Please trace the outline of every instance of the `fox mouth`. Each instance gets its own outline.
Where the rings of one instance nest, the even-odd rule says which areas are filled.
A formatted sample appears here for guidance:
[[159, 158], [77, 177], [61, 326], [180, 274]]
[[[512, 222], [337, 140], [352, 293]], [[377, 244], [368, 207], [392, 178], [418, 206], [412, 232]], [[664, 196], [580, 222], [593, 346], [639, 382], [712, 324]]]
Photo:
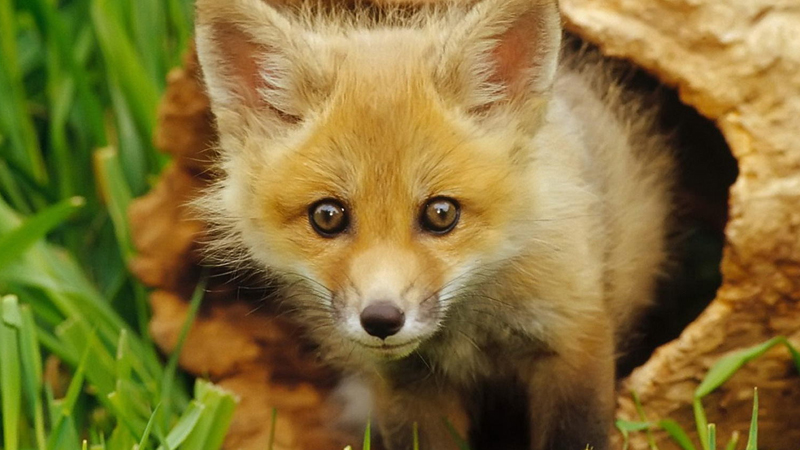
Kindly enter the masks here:
[[393, 359], [398, 359], [403, 358], [417, 349], [421, 341], [419, 338], [405, 343], [393, 345], [387, 344], [386, 343], [379, 345], [369, 345], [357, 342], [358, 345], [367, 349], [371, 352], [384, 358]]

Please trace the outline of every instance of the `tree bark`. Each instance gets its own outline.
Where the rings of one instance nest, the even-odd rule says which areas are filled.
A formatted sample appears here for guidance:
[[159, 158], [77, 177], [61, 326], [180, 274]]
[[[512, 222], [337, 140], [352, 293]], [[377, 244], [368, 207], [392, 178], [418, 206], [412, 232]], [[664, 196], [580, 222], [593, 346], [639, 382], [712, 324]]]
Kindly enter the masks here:
[[[729, 219], [722, 267], [723, 285], [711, 305], [678, 339], [658, 349], [651, 359], [624, 381], [619, 401], [619, 416], [631, 419], [638, 418], [629, 391], [637, 391], [649, 419], [673, 418], [688, 430], [695, 430], [691, 404], [693, 392], [710, 366], [727, 353], [754, 345], [777, 335], [785, 335], [796, 343], [800, 340], [800, 146], [797, 139], [800, 128], [800, 6], [796, 1], [768, 0], [560, 0], [568, 29], [601, 47], [605, 54], [628, 59], [677, 89], [683, 101], [717, 123], [738, 162], [740, 175], [731, 190]], [[759, 388], [760, 444], [763, 448], [791, 449], [800, 441], [800, 380], [783, 347], [742, 368], [730, 381], [704, 401], [709, 420], [718, 424], [718, 435], [722, 440], [735, 431], [745, 436], [749, 425], [754, 385]], [[655, 434], [660, 448], [679, 448], [662, 433]], [[643, 438], [634, 441], [631, 448], [647, 448]]]

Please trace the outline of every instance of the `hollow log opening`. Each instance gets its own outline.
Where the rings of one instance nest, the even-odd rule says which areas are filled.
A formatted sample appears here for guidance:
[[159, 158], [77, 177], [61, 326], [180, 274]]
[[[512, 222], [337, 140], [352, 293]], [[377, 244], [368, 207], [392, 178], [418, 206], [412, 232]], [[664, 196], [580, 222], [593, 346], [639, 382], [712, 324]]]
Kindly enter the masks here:
[[[688, 1], [656, 0], [649, 2], [609, 0], [560, 0], [566, 28], [597, 45], [608, 55], [628, 59], [677, 89], [682, 100], [718, 125], [738, 163], [739, 175], [730, 190], [729, 208], [721, 265], [722, 283], [714, 299], [677, 338], [659, 347], [648, 360], [622, 382], [618, 398], [618, 417], [638, 421], [643, 414], [652, 420], [674, 419], [695, 443], [698, 438], [692, 404], [703, 379], [716, 362], [782, 335], [796, 346], [800, 339], [800, 251], [798, 203], [800, 199], [800, 150], [796, 142], [800, 112], [800, 53], [796, 32], [800, 19], [795, 8], [777, 8], [774, 0]], [[753, 404], [753, 386], [759, 387], [759, 446], [777, 449], [795, 448], [800, 437], [795, 418], [800, 414], [800, 384], [790, 352], [781, 346], [746, 364], [702, 401], [708, 421], [717, 422], [717, 435], [724, 439], [748, 433]], [[680, 448], [663, 429], [647, 434], [632, 434], [630, 449], [647, 449], [651, 442], [663, 449]], [[631, 392], [637, 392], [639, 402], [632, 401]], [[708, 167], [706, 177], [718, 175]]]

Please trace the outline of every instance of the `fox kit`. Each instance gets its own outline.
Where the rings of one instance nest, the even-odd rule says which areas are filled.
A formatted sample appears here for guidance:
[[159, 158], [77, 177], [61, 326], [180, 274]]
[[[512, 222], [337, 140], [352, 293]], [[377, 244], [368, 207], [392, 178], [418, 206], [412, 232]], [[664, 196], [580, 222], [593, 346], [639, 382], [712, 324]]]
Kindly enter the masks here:
[[[606, 449], [614, 410], [615, 354], [618, 342], [639, 309], [650, 301], [665, 258], [669, 194], [670, 153], [638, 105], [625, 100], [595, 67], [570, 58], [562, 62], [560, 19], [556, 0], [484, 0], [479, 3], [339, 11], [331, 7], [276, 7], [259, 0], [198, 0], [197, 47], [219, 133], [219, 180], [197, 203], [216, 230], [214, 248], [225, 261], [249, 260], [286, 286], [283, 295], [328, 362], [367, 381], [373, 398], [372, 413], [388, 450], [411, 449], [413, 423], [419, 424], [421, 449], [457, 449], [450, 428], [488, 449]], [[507, 445], [481, 434], [477, 427], [489, 422], [506, 400], [518, 406], [523, 436]]]

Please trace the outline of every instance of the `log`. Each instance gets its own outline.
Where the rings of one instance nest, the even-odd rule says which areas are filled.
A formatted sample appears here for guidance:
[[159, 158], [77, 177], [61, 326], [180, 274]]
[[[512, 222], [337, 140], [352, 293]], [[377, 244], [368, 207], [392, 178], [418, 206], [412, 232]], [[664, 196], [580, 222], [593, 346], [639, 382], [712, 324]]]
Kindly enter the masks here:
[[[639, 418], [628, 392], [637, 391], [649, 419], [671, 418], [693, 431], [692, 395], [710, 365], [728, 353], [760, 343], [776, 335], [785, 335], [797, 344], [800, 338], [800, 147], [797, 143], [800, 115], [800, 3], [776, 0], [658, 0], [643, 2], [636, 0], [561, 0], [567, 28], [600, 47], [606, 55], [628, 59], [678, 90], [681, 100], [718, 124], [739, 164], [739, 177], [731, 190], [730, 209], [722, 267], [723, 283], [710, 307], [674, 341], [660, 348], [646, 364], [638, 369], [622, 384], [618, 415], [630, 419]], [[800, 441], [800, 380], [785, 349], [779, 347], [739, 371], [730, 381], [704, 401], [710, 421], [718, 423], [718, 436], [724, 440], [735, 431], [747, 436], [754, 385], [760, 389], [760, 445], [765, 448], [794, 449]], [[659, 448], [679, 448], [663, 433], [655, 433]], [[643, 438], [632, 441], [632, 448], [647, 448]]]

